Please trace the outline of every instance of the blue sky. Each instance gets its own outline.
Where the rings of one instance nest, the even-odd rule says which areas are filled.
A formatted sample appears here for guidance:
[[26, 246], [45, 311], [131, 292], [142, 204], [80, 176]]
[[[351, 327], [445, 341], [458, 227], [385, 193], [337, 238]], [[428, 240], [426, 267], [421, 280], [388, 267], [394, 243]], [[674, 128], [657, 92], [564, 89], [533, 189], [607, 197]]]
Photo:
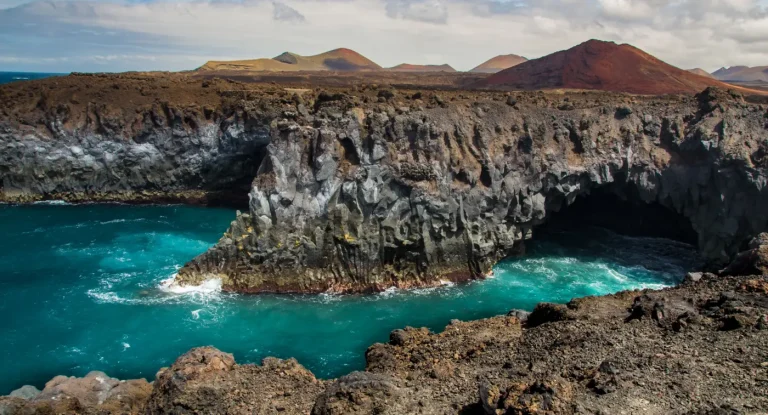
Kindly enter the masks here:
[[633, 44], [670, 63], [684, 68], [701, 67], [710, 71], [727, 65], [768, 65], [768, 0], [339, 0], [136, 0], [48, 1], [0, 0], [0, 71], [102, 71], [194, 69], [208, 60], [237, 59], [275, 56], [285, 51], [311, 55], [341, 46], [356, 50], [385, 67], [402, 63], [449, 64], [458, 69], [469, 69], [494, 55], [512, 53], [534, 58], [595, 38]]

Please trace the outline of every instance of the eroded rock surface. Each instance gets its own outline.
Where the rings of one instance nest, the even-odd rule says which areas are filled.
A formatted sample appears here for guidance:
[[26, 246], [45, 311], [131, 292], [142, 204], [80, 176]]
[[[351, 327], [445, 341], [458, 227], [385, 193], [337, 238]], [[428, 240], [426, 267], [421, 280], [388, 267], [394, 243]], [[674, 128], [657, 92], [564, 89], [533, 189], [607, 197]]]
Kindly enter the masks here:
[[92, 414], [103, 413], [126, 414], [137, 414], [142, 412], [153, 387], [144, 379], [122, 381], [108, 376], [104, 372], [94, 371], [81, 378], [62, 376], [58, 376], [50, 380], [41, 392], [29, 384], [13, 392], [7, 397], [0, 398], [0, 414]]
[[194, 349], [182, 356], [169, 368], [160, 370], [154, 385], [154, 389], [146, 407], [145, 414], [210, 414], [214, 413], [239, 414], [267, 414], [282, 413], [305, 414], [309, 412], [317, 395], [323, 390], [324, 382], [316, 379], [313, 374], [304, 368], [293, 359], [283, 360], [272, 358], [265, 359], [261, 366], [251, 365], [237, 365], [231, 354], [221, 352], [213, 348], [207, 347]]
[[[249, 212], [239, 215], [217, 245], [182, 268], [176, 282], [196, 285], [209, 278], [221, 278], [225, 289], [243, 292], [376, 292], [392, 286], [404, 288], [483, 278], [499, 259], [521, 252], [537, 226], [578, 198], [599, 190], [638, 205], [655, 203], [679, 215], [678, 222], [690, 221], [701, 255], [710, 267], [717, 268], [728, 262], [748, 239], [767, 229], [768, 193], [766, 186], [765, 107], [745, 103], [738, 95], [710, 89], [692, 98], [662, 99], [570, 95], [559, 97], [533, 93], [519, 94], [511, 106], [501, 96], [485, 95], [470, 101], [455, 99], [450, 103], [425, 96], [396, 105], [397, 95], [380, 105], [361, 105], [348, 94], [318, 95], [311, 112], [305, 104], [287, 105], [283, 115], [271, 123], [270, 141], [251, 190]], [[676, 226], [675, 221], [657, 226]]]

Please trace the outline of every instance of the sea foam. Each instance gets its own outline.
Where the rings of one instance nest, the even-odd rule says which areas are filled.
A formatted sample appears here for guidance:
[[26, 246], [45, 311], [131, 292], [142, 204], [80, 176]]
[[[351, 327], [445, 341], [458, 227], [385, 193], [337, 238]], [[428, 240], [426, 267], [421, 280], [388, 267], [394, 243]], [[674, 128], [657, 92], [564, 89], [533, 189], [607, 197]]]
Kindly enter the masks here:
[[158, 287], [161, 291], [174, 294], [213, 294], [221, 292], [222, 284], [222, 280], [219, 278], [212, 278], [205, 281], [201, 284], [196, 286], [192, 285], [180, 285], [175, 280], [176, 275], [175, 275], [161, 282]]

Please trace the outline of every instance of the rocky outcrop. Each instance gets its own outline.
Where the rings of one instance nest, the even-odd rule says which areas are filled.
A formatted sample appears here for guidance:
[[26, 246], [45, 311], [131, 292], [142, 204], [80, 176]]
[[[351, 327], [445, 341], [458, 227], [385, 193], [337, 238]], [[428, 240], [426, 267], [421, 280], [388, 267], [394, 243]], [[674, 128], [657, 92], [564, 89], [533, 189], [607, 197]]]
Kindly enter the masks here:
[[196, 285], [209, 278], [222, 278], [224, 289], [243, 292], [364, 292], [462, 281], [484, 277], [499, 259], [523, 251], [525, 242], [553, 213], [566, 208], [578, 198], [599, 190], [640, 205], [656, 204], [680, 216], [675, 222], [689, 222], [697, 235], [699, 251], [710, 266], [720, 267], [737, 253], [745, 241], [766, 229], [768, 218], [768, 191], [766, 187], [766, 110], [763, 106], [747, 104], [740, 96], [711, 88], [693, 98], [658, 99], [603, 95], [571, 95], [557, 98], [537, 93], [521, 94], [510, 102], [503, 94], [448, 104], [437, 95], [410, 100], [410, 107], [395, 106], [396, 96], [379, 105], [359, 107], [348, 95], [320, 96], [310, 112], [303, 103], [273, 122], [265, 155], [251, 189], [249, 212], [239, 215], [217, 245], [185, 266], [179, 273], [176, 283]]
[[122, 381], [108, 376], [104, 372], [92, 371], [82, 378], [58, 376], [49, 381], [41, 392], [31, 385], [27, 385], [13, 392], [7, 397], [0, 397], [0, 414], [43, 414], [47, 413], [62, 414], [94, 414], [98, 413], [131, 414], [137, 414], [143, 410], [153, 387], [144, 379]]
[[686, 223], [696, 235], [701, 256], [718, 270], [768, 224], [766, 108], [736, 94], [710, 88], [694, 97], [641, 97], [602, 93], [565, 94], [398, 90], [376, 86], [326, 91], [301, 90], [214, 80], [199, 81], [179, 75], [150, 76], [146, 75], [88, 76], [80, 75], [0, 87], [0, 199], [15, 202], [54, 198], [82, 201], [215, 202], [218, 197], [233, 202], [248, 199], [246, 212], [239, 214], [216, 246], [181, 268], [176, 283], [186, 285], [220, 277], [225, 290], [245, 292], [363, 292], [432, 285], [483, 278], [498, 260], [520, 252], [539, 226], [583, 196], [609, 193], [637, 206], [654, 204], [675, 216], [657, 228]]
[[246, 205], [246, 194], [261, 157], [260, 151], [269, 141], [269, 129], [259, 124], [266, 118], [229, 106], [227, 91], [214, 91], [210, 81], [204, 89], [199, 82], [176, 77], [106, 76], [75, 75], [28, 85], [4, 85], [0, 90], [2, 101], [0, 124], [0, 202], [27, 202], [46, 199], [62, 199], [75, 202], [89, 201], [214, 203]]
[[304, 368], [293, 359], [283, 360], [272, 358], [265, 359], [261, 366], [251, 365], [237, 365], [231, 354], [223, 353], [213, 348], [207, 347], [194, 349], [182, 356], [169, 368], [160, 371], [155, 382], [154, 389], [146, 407], [146, 414], [217, 413], [245, 414], [278, 413], [308, 413], [312, 406], [315, 398], [323, 390], [324, 382], [316, 379], [313, 374]]
[[[294, 360], [265, 359], [262, 365], [238, 365], [232, 356], [210, 347], [192, 349], [169, 368], [159, 370], [150, 396], [145, 387], [140, 391], [127, 389], [118, 395], [133, 406], [109, 406], [119, 387], [136, 381], [121, 382], [104, 395], [104, 389], [116, 382], [98, 373], [82, 379], [67, 378], [68, 386], [55, 378], [36, 399], [0, 397], [0, 413], [13, 415], [55, 413], [78, 414], [311, 414], [315, 415], [350, 414], [599, 414], [637, 413], [648, 414], [756, 414], [768, 411], [768, 343], [764, 342], [768, 327], [768, 276], [729, 277], [703, 273], [698, 279], [661, 291], [644, 290], [575, 300], [559, 307], [540, 305], [526, 324], [511, 315], [470, 322], [452, 321], [441, 334], [414, 328], [393, 331], [388, 344], [374, 344], [366, 351], [366, 370], [328, 381], [318, 380]], [[91, 387], [88, 378], [104, 377], [104, 383]]]
[[735, 258], [731, 264], [722, 271], [724, 274], [733, 275], [758, 274], [768, 274], [768, 233], [762, 233], [749, 242], [748, 250], [739, 253]]

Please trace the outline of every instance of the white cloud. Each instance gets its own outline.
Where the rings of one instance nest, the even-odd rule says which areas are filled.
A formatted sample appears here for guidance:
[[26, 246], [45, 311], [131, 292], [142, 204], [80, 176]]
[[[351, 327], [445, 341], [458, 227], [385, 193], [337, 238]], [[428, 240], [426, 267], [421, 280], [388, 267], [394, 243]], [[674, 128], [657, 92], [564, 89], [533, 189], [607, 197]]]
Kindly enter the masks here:
[[654, 6], [647, 1], [643, 0], [599, 0], [599, 3], [605, 15], [609, 17], [613, 17], [630, 20], [635, 20], [646, 19], [653, 16], [654, 12]]
[[295, 22], [304, 22], [306, 19], [304, 15], [303, 15], [295, 9], [283, 3], [275, 1], [273, 4], [273, 18], [278, 21]]
[[443, 24], [447, 23], [448, 17], [448, 8], [439, 0], [387, 0], [386, 10], [389, 17], [398, 18], [423, 22]]
[[[0, 11], [0, 58], [4, 69], [53, 70], [169, 70], [192, 69], [211, 59], [237, 59], [275, 56], [285, 51], [311, 55], [341, 46], [356, 50], [385, 67], [405, 62], [438, 64], [447, 63], [459, 69], [468, 69], [495, 55], [513, 53], [533, 58], [567, 48], [592, 38], [630, 43], [675, 65], [713, 70], [725, 65], [768, 65], [768, 49], [761, 47], [768, 43], [768, 23], [765, 0], [457, 0], [282, 0], [273, 2], [264, 0], [106, 0], [92, 1], [32, 3]], [[15, 4], [15, 0], [0, 0], [0, 6]]]

